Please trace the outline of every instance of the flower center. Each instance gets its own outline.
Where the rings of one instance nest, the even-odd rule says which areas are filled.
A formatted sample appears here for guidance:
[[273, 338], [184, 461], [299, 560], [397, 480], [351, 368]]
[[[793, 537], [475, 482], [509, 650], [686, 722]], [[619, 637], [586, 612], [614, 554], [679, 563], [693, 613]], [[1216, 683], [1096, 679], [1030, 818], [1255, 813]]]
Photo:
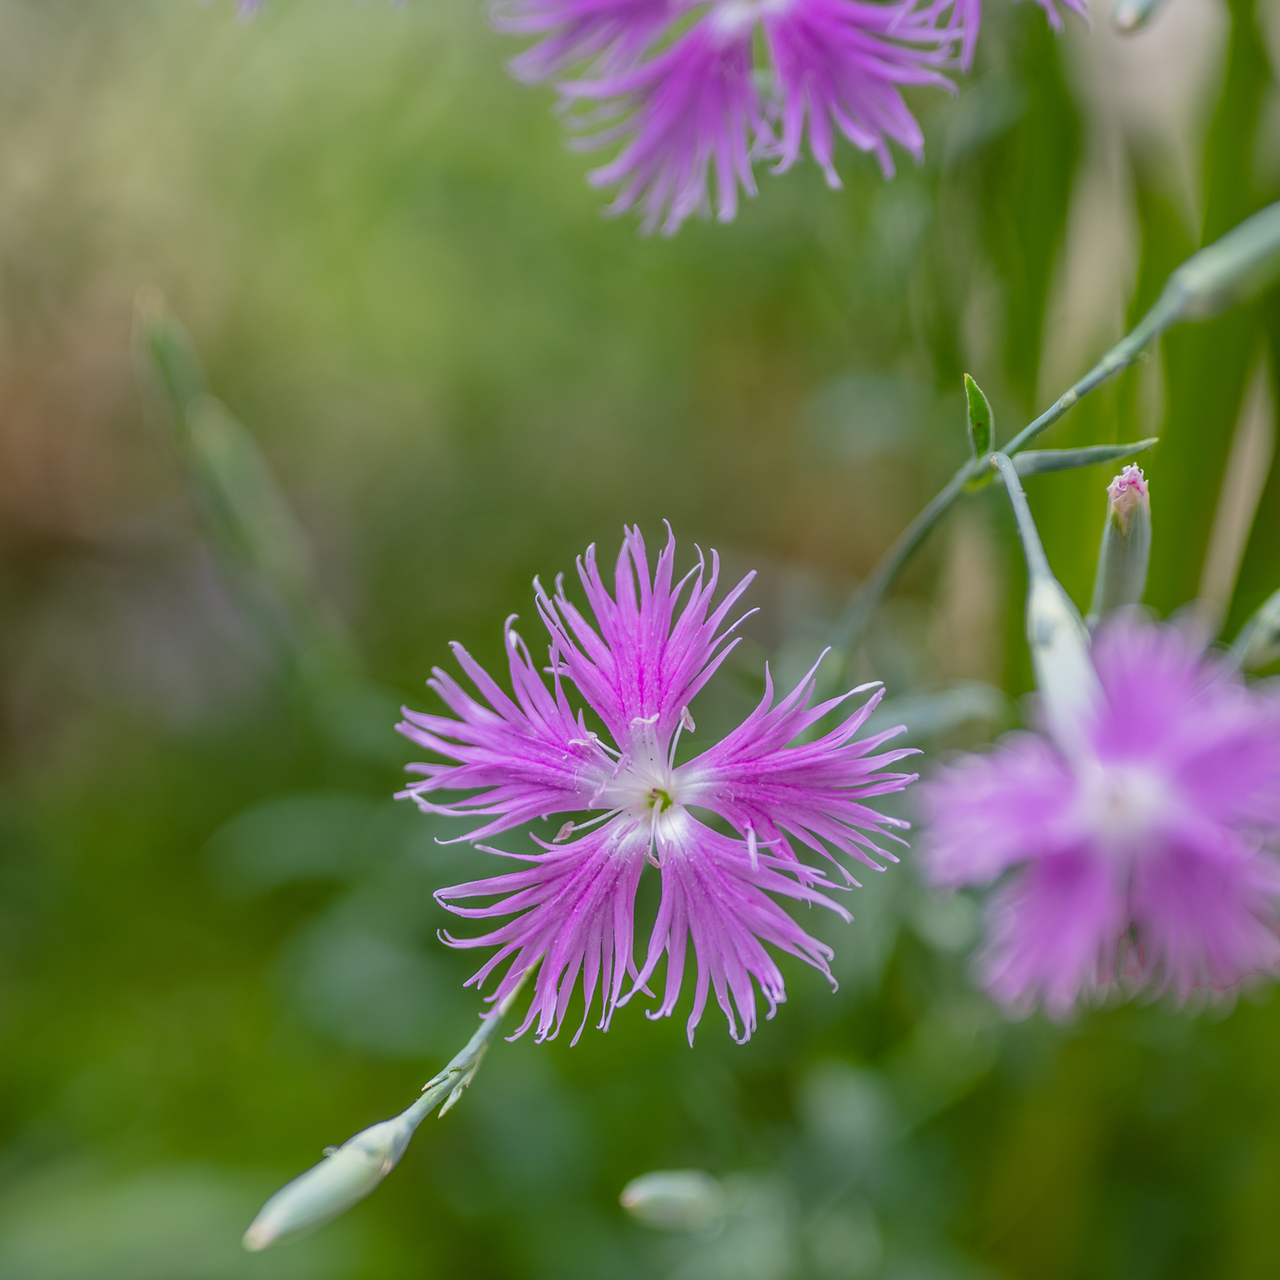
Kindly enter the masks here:
[[669, 808], [675, 803], [668, 791], [658, 787], [653, 787], [649, 793], [649, 808], [655, 808], [660, 812]]
[[1081, 802], [1085, 819], [1100, 842], [1114, 849], [1130, 849], [1144, 839], [1169, 812], [1174, 800], [1163, 777], [1143, 766], [1107, 764], [1096, 762], [1082, 778]]
[[600, 783], [588, 807], [630, 811], [637, 817], [656, 817], [682, 804], [684, 789], [680, 784], [680, 771], [673, 766], [674, 744], [663, 742], [656, 731], [656, 717], [633, 720], [631, 738], [612, 773]]
[[714, 8], [711, 15], [711, 28], [721, 39], [727, 41], [741, 37], [754, 25], [757, 15], [757, 7], [748, 0], [727, 0]]
[[760, 17], [785, 12], [794, 0], [720, 0], [714, 6], [710, 14], [710, 27], [719, 39], [726, 42], [744, 37]]

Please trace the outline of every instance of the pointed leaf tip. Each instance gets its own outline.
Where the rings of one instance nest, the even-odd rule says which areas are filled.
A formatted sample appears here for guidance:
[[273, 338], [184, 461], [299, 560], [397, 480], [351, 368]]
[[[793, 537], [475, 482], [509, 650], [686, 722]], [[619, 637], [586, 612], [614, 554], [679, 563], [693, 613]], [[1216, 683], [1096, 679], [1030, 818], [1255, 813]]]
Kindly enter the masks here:
[[980, 457], [991, 449], [993, 436], [993, 422], [992, 413], [986, 397], [972, 377], [966, 373], [964, 378], [968, 415], [969, 436], [974, 458]]

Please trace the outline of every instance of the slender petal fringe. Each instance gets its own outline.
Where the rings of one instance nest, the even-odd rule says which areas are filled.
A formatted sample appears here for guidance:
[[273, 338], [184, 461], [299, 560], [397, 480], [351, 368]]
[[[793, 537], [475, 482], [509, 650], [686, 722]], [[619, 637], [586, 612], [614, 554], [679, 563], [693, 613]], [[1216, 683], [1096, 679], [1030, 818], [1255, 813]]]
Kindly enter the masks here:
[[[776, 899], [815, 904], [851, 918], [826, 892], [839, 887], [798, 856], [793, 841], [839, 867], [847, 884], [856, 883], [836, 858], [843, 854], [880, 870], [876, 855], [896, 861], [874, 841], [908, 825], [868, 807], [867, 799], [905, 788], [916, 776], [886, 769], [911, 752], [881, 749], [899, 730], [856, 738], [880, 695], [851, 711], [842, 724], [811, 742], [790, 745], [861, 689], [812, 707], [813, 672], [775, 706], [771, 679], [758, 708], [728, 738], [685, 764], [675, 764], [680, 735], [697, 731], [689, 705], [735, 644], [731, 619], [750, 574], [713, 605], [720, 567], [714, 552], [677, 583], [671, 535], [652, 572], [640, 532], [627, 529], [609, 594], [590, 548], [578, 568], [591, 617], [569, 602], [562, 582], [552, 596], [537, 586], [538, 610], [548, 632], [550, 689], [508, 620], [504, 628], [512, 692], [509, 696], [459, 645], [453, 649], [479, 700], [438, 669], [429, 683], [452, 715], [406, 712], [400, 731], [443, 760], [409, 767], [423, 777], [401, 792], [425, 810], [479, 821], [466, 838], [475, 842], [539, 818], [574, 814], [532, 853], [514, 856], [523, 869], [439, 890], [437, 899], [462, 919], [504, 921], [478, 937], [443, 939], [455, 947], [495, 949], [470, 981], [481, 984], [506, 963], [492, 999], [503, 999], [533, 962], [541, 962], [530, 1012], [517, 1035], [535, 1025], [538, 1040], [558, 1035], [579, 984], [583, 993], [582, 1032], [599, 992], [601, 1029], [646, 984], [665, 955], [667, 964], [663, 996], [652, 1016], [670, 1016], [679, 999], [690, 938], [697, 970], [689, 1037], [713, 992], [735, 1039], [747, 1040], [757, 1027], [756, 986], [771, 1017], [786, 996], [782, 974], [767, 945], [802, 960], [831, 980], [829, 949], [802, 929]], [[640, 971], [633, 957], [634, 899], [646, 861], [659, 868], [663, 896]], [[691, 804], [718, 816], [734, 834], [714, 829], [690, 811]], [[448, 806], [429, 798], [445, 789], [469, 793]], [[586, 708], [603, 724], [611, 741], [587, 728]], [[586, 706], [573, 710], [570, 686]]]

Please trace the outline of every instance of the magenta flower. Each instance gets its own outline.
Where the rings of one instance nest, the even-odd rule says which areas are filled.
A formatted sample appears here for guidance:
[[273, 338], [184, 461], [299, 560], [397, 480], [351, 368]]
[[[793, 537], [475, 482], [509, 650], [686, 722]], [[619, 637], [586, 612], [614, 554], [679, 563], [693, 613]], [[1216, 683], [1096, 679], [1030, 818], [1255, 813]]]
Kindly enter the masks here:
[[739, 185], [749, 196], [756, 193], [752, 165], [752, 139], [761, 137], [765, 129], [763, 106], [752, 76], [751, 26], [727, 25], [711, 15], [658, 55], [603, 78], [561, 85], [566, 100], [589, 98], [622, 98], [633, 106], [630, 116], [587, 139], [589, 146], [626, 138], [616, 159], [588, 175], [593, 186], [620, 186], [610, 211], [619, 214], [639, 204], [643, 209], [642, 228], [647, 234], [661, 225], [664, 234], [673, 234], [690, 214], [709, 214], [708, 170], [714, 168], [717, 194], [716, 211], [721, 222], [736, 217]]
[[531, 83], [551, 78], [575, 63], [598, 57], [603, 68], [628, 65], [672, 22], [673, 9], [670, 0], [499, 0], [492, 10], [495, 27], [510, 34], [538, 34], [544, 36], [537, 44], [511, 61], [511, 69], [518, 78]]
[[[880, 698], [877, 691], [838, 726], [809, 742], [795, 742], [847, 699], [874, 687], [870, 685], [812, 707], [813, 671], [775, 707], [771, 680], [760, 705], [732, 734], [691, 761], [675, 763], [681, 734], [694, 731], [689, 705], [735, 644], [727, 615], [755, 575], [748, 575], [712, 609], [719, 568], [714, 554], [673, 587], [674, 541], [670, 537], [652, 577], [639, 531], [628, 530], [618, 559], [614, 596], [607, 593], [591, 547], [578, 567], [595, 624], [566, 599], [561, 581], [552, 597], [535, 582], [537, 607], [549, 634], [550, 689], [509, 619], [504, 628], [514, 700], [457, 644], [454, 654], [484, 701], [476, 700], [438, 668], [429, 682], [455, 716], [407, 712], [400, 732], [448, 761], [409, 766], [425, 778], [405, 790], [425, 812], [480, 819], [472, 843], [550, 815], [574, 815], [528, 855], [481, 847], [528, 864], [524, 869], [440, 890], [436, 898], [459, 917], [512, 919], [478, 938], [445, 938], [452, 946], [498, 948], [470, 981], [481, 984], [505, 960], [511, 961], [491, 1000], [506, 996], [529, 966], [541, 959], [533, 1001], [519, 1035], [537, 1019], [537, 1039], [557, 1035], [581, 974], [585, 1023], [599, 989], [603, 1030], [617, 1007], [645, 987], [666, 954], [664, 995], [651, 1017], [670, 1016], [680, 993], [690, 937], [698, 975], [688, 1029], [690, 1042], [712, 990], [737, 1041], [746, 1040], [757, 1027], [755, 981], [772, 1015], [786, 996], [783, 976], [765, 944], [806, 961], [830, 979], [830, 950], [803, 930], [773, 898], [820, 904], [850, 919], [823, 891], [838, 887], [796, 854], [797, 844], [827, 859], [850, 885], [857, 883], [835, 858], [841, 853], [880, 871], [875, 855], [897, 861], [872, 838], [909, 825], [866, 806], [868, 798], [903, 789], [916, 776], [884, 771], [911, 751], [879, 749], [902, 728], [855, 738]], [[633, 960], [634, 898], [646, 861], [661, 874], [661, 901], [642, 967]], [[428, 798], [443, 788], [473, 793], [450, 806]], [[572, 707], [567, 682], [610, 739], [589, 729], [583, 706]], [[477, 897], [497, 899], [483, 907], [454, 905]]]
[[[529, 81], [556, 79], [566, 106], [596, 105], [569, 118], [583, 130], [575, 144], [585, 148], [620, 143], [616, 158], [589, 174], [592, 184], [617, 189], [610, 212], [641, 209], [643, 230], [673, 234], [693, 212], [706, 217], [712, 211], [711, 172], [715, 177], [715, 212], [723, 222], [735, 217], [740, 192], [755, 195], [754, 160], [773, 160], [777, 171], [786, 171], [799, 159], [807, 131], [809, 151], [832, 187], [840, 186], [833, 159], [837, 134], [876, 157], [886, 178], [895, 172], [889, 143], [897, 143], [919, 163], [923, 152], [923, 133], [901, 95], [904, 86], [953, 87], [943, 72], [970, 65], [980, 24], [981, 0], [662, 0], [498, 0], [494, 21], [501, 30], [542, 37], [511, 64], [516, 76]], [[1038, 0], [1057, 29], [1063, 25], [1054, 0]], [[1069, 7], [1086, 14], [1086, 0], [1063, 0]], [[768, 66], [756, 68], [756, 48], [763, 50]]]
[[1009, 874], [992, 903], [992, 930], [980, 962], [985, 981], [996, 999], [1023, 1010], [1039, 1001], [1056, 1017], [1123, 978], [1185, 997], [1195, 988], [1224, 989], [1280, 963], [1275, 904], [1280, 896], [1280, 861], [1272, 853], [1280, 840], [1280, 701], [1273, 692], [1248, 687], [1220, 657], [1204, 653], [1175, 628], [1124, 617], [1105, 626], [1091, 648], [1102, 692], [1084, 727], [1081, 747], [1068, 752], [1036, 733], [1014, 734], [989, 755], [969, 756], [924, 787], [930, 826], [925, 852], [926, 871], [941, 886], [984, 884]]

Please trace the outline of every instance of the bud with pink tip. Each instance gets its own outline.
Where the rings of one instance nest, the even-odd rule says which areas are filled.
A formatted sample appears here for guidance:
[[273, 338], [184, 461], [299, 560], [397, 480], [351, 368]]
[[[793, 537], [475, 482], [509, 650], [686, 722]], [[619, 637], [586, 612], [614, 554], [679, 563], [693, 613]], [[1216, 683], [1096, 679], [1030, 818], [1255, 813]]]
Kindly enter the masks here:
[[1088, 623], [1091, 629], [1108, 613], [1120, 607], [1140, 603], [1145, 590], [1151, 543], [1151, 520], [1149, 490], [1145, 476], [1139, 466], [1127, 465], [1108, 487], [1108, 507]]

